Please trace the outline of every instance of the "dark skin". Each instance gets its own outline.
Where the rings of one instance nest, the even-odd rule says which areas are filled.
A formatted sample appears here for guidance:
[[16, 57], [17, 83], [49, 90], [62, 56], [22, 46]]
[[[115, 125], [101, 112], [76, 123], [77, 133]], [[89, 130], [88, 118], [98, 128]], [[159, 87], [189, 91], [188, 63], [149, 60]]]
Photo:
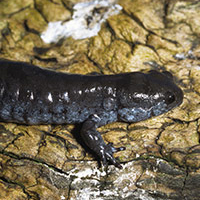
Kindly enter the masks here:
[[40, 68], [26, 63], [6, 61], [0, 61], [0, 121], [31, 125], [34, 124], [64, 124], [68, 123], [73, 124], [78, 123], [82, 123], [81, 136], [83, 141], [100, 159], [104, 165], [110, 163], [120, 168], [120, 163], [113, 157], [113, 153], [126, 149], [124, 147], [118, 148], [113, 147], [112, 144], [105, 144], [100, 134], [96, 129], [101, 126], [117, 121], [123, 121], [131, 123], [144, 120], [164, 113], [180, 105], [183, 99], [183, 92], [173, 81], [172, 75], [168, 72], [163, 72], [151, 71], [147, 73], [136, 72], [113, 75], [82, 75], [62, 73]]

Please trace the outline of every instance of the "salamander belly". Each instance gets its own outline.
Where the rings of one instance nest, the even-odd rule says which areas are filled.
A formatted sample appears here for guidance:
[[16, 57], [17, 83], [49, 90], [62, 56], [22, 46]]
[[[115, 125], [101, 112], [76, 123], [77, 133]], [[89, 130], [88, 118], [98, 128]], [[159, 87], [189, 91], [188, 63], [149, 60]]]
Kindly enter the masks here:
[[39, 101], [35, 102], [27, 101], [28, 102], [12, 101], [13, 100], [5, 101], [5, 100], [0, 102], [0, 121], [14, 122], [18, 123], [27, 124], [62, 124], [69, 123], [73, 124], [76, 123], [80, 123], [86, 120], [89, 116], [95, 112], [95, 110], [91, 108], [89, 109], [85, 108], [81, 108], [77, 103], [73, 103], [69, 106], [67, 106], [61, 103], [53, 104], [48, 104], [45, 102]]

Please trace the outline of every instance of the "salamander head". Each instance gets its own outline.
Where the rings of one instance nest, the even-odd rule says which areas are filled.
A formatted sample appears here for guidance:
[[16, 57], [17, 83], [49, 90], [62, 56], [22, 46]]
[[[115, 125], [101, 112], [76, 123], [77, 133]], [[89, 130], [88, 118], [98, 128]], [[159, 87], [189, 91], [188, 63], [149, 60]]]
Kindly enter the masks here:
[[166, 71], [162, 73], [152, 70], [146, 74], [140, 73], [130, 73], [129, 86], [123, 92], [124, 96], [121, 96], [120, 100], [120, 104], [121, 108], [119, 110], [119, 116], [122, 121], [134, 122], [144, 120], [148, 118], [162, 114], [178, 106], [182, 103], [183, 99], [183, 93], [181, 89], [174, 83], [172, 74]]
[[178, 106], [182, 103], [183, 99], [183, 93], [181, 89], [174, 83], [172, 74], [169, 72], [165, 71], [161, 73], [153, 70], [147, 74], [147, 78], [149, 82], [150, 86], [151, 84], [150, 90], [152, 101], [151, 103], [153, 107], [153, 114], [156, 116], [168, 111]]

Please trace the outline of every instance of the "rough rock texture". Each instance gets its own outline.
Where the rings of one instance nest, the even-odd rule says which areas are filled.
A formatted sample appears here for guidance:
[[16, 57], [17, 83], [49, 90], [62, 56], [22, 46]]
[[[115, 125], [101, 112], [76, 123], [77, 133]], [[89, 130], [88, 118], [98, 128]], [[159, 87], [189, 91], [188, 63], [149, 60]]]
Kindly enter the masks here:
[[200, 0], [119, 0], [118, 2], [123, 8], [119, 14], [111, 17], [103, 24], [98, 36], [82, 40], [76, 40], [68, 38], [56, 44], [46, 44], [41, 40], [40, 35], [45, 29], [49, 21], [70, 20], [73, 12], [73, 5], [84, 0], [0, 0], [0, 57], [12, 60], [23, 61], [66, 72], [87, 74], [94, 71], [106, 74], [154, 69], [161, 70], [167, 70], [173, 73], [178, 85], [184, 90], [184, 100], [181, 106], [163, 115], [136, 124], [115, 123], [99, 128], [106, 142], [113, 142], [115, 146], [125, 146], [126, 150], [115, 154], [123, 164], [123, 169], [119, 170], [112, 166], [105, 169], [99, 168], [95, 158], [83, 149], [76, 139], [79, 130], [72, 125], [54, 126], [28, 126], [5, 123], [0, 123], [0, 200], [48, 200], [91, 199], [104, 200], [119, 199], [133, 200], [176, 199], [195, 200], [200, 199], [200, 103]]

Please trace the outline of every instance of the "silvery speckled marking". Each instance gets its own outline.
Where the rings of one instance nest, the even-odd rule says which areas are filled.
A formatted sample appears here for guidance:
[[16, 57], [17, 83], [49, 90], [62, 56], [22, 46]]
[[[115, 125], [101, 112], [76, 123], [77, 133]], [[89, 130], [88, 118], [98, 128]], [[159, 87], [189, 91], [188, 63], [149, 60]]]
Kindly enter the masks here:
[[41, 36], [42, 40], [46, 43], [54, 43], [59, 41], [60, 39], [65, 38], [72, 36], [75, 39], [83, 39], [91, 37], [97, 35], [100, 30], [101, 26], [102, 23], [105, 22], [108, 17], [119, 13], [119, 11], [123, 8], [119, 5], [114, 3], [116, 1], [110, 0], [97, 0], [93, 1], [78, 3], [73, 7], [74, 11], [72, 18], [73, 19], [66, 22], [58, 21], [54, 22], [50, 22], [49, 21], [47, 30], [42, 33]]
[[106, 164], [109, 162], [120, 168], [121, 166], [113, 156], [113, 153], [124, 149], [123, 147], [119, 148], [115, 148], [110, 144], [105, 144], [100, 134], [96, 129], [100, 126], [117, 121], [135, 122], [147, 119], [151, 117], [159, 115], [168, 111], [181, 104], [183, 97], [183, 92], [173, 81], [172, 75], [168, 72], [164, 72], [150, 71], [146, 73], [137, 72], [113, 75], [82, 75], [62, 73], [44, 69], [27, 63], [6, 61], [0, 61], [0, 120], [6, 122], [13, 122], [23, 124], [49, 124], [82, 123], [81, 136], [85, 144]]

